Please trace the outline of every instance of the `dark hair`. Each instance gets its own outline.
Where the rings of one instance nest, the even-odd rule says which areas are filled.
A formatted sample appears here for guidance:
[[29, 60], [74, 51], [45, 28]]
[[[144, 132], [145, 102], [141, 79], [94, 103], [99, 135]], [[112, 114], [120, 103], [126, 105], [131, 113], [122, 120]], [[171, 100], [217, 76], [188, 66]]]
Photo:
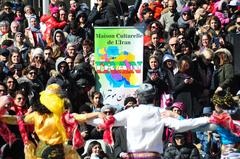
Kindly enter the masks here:
[[[92, 148], [96, 145], [100, 145], [101, 149], [102, 148], [101, 143], [95, 140], [91, 142], [90, 142], [87, 149], [87, 156], [91, 156], [92, 152]], [[98, 157], [107, 157], [107, 156], [102, 150], [100, 155], [102, 155]]]
[[153, 13], [153, 10], [147, 7], [143, 9], [141, 14], [142, 16], [149, 12]]
[[35, 98], [37, 99], [33, 102], [33, 107], [32, 107], [34, 112], [35, 111], [36, 111], [40, 113], [41, 114], [51, 114], [53, 113], [42, 104], [41, 103], [39, 98]]
[[[179, 71], [182, 72], [189, 71], [191, 68], [191, 60], [188, 56], [184, 55], [179, 59], [178, 63]], [[184, 61], [188, 62], [190, 66], [189, 70], [185, 70], [182, 66], [183, 61]]]
[[46, 50], [51, 50], [53, 53], [53, 51], [52, 47], [48, 46], [47, 46], [43, 49]]
[[87, 39], [85, 39], [82, 44], [82, 46], [87, 45], [92, 46], [93, 44], [93, 42], [91, 40]]
[[132, 103], [137, 104], [137, 100], [133, 97], [127, 97], [126, 99], [125, 97], [124, 104], [125, 105], [126, 105], [130, 102], [134, 102]]
[[6, 6], [8, 7], [12, 7], [12, 3], [10, 2], [5, 2], [2, 4], [2, 8]]
[[27, 67], [23, 70], [23, 74], [26, 75], [32, 70], [36, 70], [34, 71], [38, 72], [38, 70], [35, 66], [31, 66], [31, 65]]

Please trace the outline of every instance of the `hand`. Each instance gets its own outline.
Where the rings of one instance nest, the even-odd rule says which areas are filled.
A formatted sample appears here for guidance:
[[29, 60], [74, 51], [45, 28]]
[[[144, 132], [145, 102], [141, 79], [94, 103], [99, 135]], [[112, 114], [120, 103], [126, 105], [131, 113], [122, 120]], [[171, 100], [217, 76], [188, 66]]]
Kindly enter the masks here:
[[180, 116], [178, 114], [173, 112], [169, 110], [166, 110], [162, 112], [161, 115], [162, 118], [170, 117], [174, 118], [178, 118]]
[[128, 153], [124, 152], [121, 152], [119, 156], [124, 159], [128, 159]]
[[217, 93], [223, 91], [223, 88], [221, 87], [217, 87], [217, 90], [216, 88], [215, 93]]
[[105, 120], [107, 119], [107, 117], [104, 113], [98, 112], [97, 117], [98, 115], [98, 118]]
[[1, 96], [0, 99], [0, 109], [9, 107], [9, 103], [10, 105], [12, 101], [12, 98], [10, 96], [4, 95], [5, 96]]
[[195, 79], [192, 78], [188, 79], [188, 84], [192, 84], [194, 80]]
[[98, 5], [97, 6], [97, 11], [101, 11], [102, 10], [102, 6]]
[[84, 139], [88, 134], [88, 132], [87, 131], [83, 131], [82, 133], [81, 131], [81, 135]]

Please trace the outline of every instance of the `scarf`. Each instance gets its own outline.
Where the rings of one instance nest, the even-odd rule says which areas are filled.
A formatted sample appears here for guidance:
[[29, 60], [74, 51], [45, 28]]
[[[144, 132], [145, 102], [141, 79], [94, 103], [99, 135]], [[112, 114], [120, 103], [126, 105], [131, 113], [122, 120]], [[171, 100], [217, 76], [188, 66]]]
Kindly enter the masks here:
[[233, 121], [231, 117], [228, 113], [224, 112], [225, 113], [218, 114], [215, 112], [211, 115], [210, 119], [210, 123], [216, 124], [221, 126], [231, 131], [231, 133], [239, 137], [240, 137], [240, 125], [233, 123], [236, 121]]
[[112, 133], [112, 128], [115, 121], [115, 119], [112, 115], [110, 116], [109, 116], [107, 120], [105, 120], [103, 124], [99, 125], [99, 128], [104, 129], [103, 139], [104, 141], [105, 142], [112, 146], [113, 146], [114, 143]]
[[70, 138], [72, 141], [72, 147], [75, 149], [81, 148], [84, 144], [84, 140], [82, 136], [81, 137], [81, 133], [78, 129], [78, 122], [74, 119], [73, 115], [68, 112], [66, 112], [62, 115], [61, 119], [65, 129], [66, 129], [66, 133], [69, 140]]
[[9, 144], [10, 147], [12, 144], [13, 143], [16, 141], [16, 137], [15, 136], [9, 129], [6, 124], [0, 121], [0, 135], [3, 139], [5, 142]]
[[32, 26], [29, 27], [29, 28], [33, 34], [35, 34], [34, 38], [36, 38], [36, 44], [37, 46], [41, 46], [44, 47], [45, 45], [44, 40], [43, 42], [43, 37], [42, 33], [38, 27], [36, 28]]

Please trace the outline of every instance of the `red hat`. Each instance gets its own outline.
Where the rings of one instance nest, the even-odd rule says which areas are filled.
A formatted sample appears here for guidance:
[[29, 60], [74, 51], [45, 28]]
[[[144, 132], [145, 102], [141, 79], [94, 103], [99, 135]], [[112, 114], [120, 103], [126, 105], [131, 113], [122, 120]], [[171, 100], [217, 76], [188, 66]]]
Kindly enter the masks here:
[[185, 108], [184, 103], [182, 102], [174, 102], [171, 107], [171, 109], [176, 108], [180, 109], [182, 112]]
[[50, 9], [51, 14], [54, 14], [59, 12], [59, 11], [58, 7], [54, 7]]

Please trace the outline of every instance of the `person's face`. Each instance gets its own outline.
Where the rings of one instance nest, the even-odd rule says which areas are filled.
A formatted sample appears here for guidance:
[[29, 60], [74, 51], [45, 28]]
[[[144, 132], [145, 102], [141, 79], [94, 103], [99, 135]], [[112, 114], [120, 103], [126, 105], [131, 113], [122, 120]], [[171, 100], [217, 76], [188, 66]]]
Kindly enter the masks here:
[[37, 27], [37, 22], [35, 18], [31, 18], [30, 22], [33, 27]]
[[22, 17], [22, 13], [20, 11], [16, 11], [16, 16], [18, 17]]
[[132, 101], [129, 102], [125, 105], [125, 109], [127, 109], [131, 107], [134, 107], [135, 103]]
[[43, 61], [43, 56], [37, 55], [38, 56], [34, 56], [34, 58], [35, 62], [42, 63]]
[[4, 6], [4, 8], [3, 8], [5, 13], [10, 14], [12, 12], [12, 8], [9, 6]]
[[27, 78], [30, 80], [35, 80], [37, 78], [37, 74], [36, 70], [30, 70], [28, 74], [27, 73]]
[[21, 94], [17, 94], [15, 98], [14, 99], [14, 104], [20, 107], [24, 106], [26, 101], [25, 102], [25, 97]]
[[63, 37], [61, 33], [56, 33], [56, 41], [59, 43], [61, 43], [63, 39]]
[[158, 69], [159, 64], [156, 58], [152, 58], [149, 60], [150, 68], [153, 69]]
[[158, 44], [159, 38], [157, 34], [153, 34], [151, 37], [151, 40], [154, 46], [156, 46], [157, 42]]
[[71, 70], [72, 70], [74, 66], [74, 62], [73, 62], [72, 58], [67, 58], [66, 61], [68, 65], [70, 71]]
[[203, 36], [201, 42], [202, 40], [202, 44], [204, 47], [208, 47], [209, 45], [209, 40], [207, 36], [205, 35]]
[[76, 52], [76, 51], [74, 47], [69, 47], [67, 50], [69, 56], [73, 58], [74, 56], [75, 58]]
[[64, 10], [60, 10], [60, 14], [59, 12], [60, 16], [60, 20], [63, 21], [65, 20], [66, 16], [66, 12]]
[[11, 25], [11, 29], [12, 33], [16, 33], [18, 31], [19, 25], [15, 23]]
[[173, 68], [173, 63], [175, 63], [171, 60], [167, 60], [166, 63], [167, 68], [171, 68], [169, 69]]
[[190, 10], [194, 13], [197, 9], [197, 7], [196, 2], [191, 2], [191, 5], [189, 6]]
[[85, 23], [86, 22], [86, 18], [84, 16], [80, 16], [79, 19], [80, 24], [81, 23]]
[[92, 153], [96, 154], [97, 156], [100, 155], [101, 151], [101, 146], [98, 144], [92, 147]]
[[8, 78], [7, 83], [6, 84], [9, 90], [13, 90], [15, 87], [14, 80], [12, 78]]
[[108, 109], [106, 109], [102, 112], [106, 115], [109, 116], [109, 115], [113, 115], [114, 114], [112, 110]]
[[185, 143], [185, 141], [184, 136], [177, 136], [175, 139], [177, 145], [180, 146], [184, 145]]
[[104, 2], [104, 0], [98, 0], [96, 1], [98, 5], [98, 6], [102, 7]]
[[211, 20], [210, 25], [210, 27], [214, 30], [218, 29], [217, 28], [217, 21], [213, 20]]
[[178, 42], [177, 41], [175, 38], [174, 39], [170, 39], [169, 43], [170, 47], [170, 48], [174, 53], [176, 51]]
[[188, 62], [189, 61], [183, 60], [181, 65], [182, 65], [183, 70], [187, 71], [188, 69], [189, 71], [190, 65]]
[[70, 0], [70, 6], [72, 9], [76, 9], [77, 7], [77, 3], [76, 2], [72, 0], [71, 2]]
[[184, 12], [182, 15], [183, 20], [186, 21], [190, 19], [190, 13], [188, 12]]
[[9, 30], [9, 26], [5, 24], [4, 25], [0, 27], [2, 33], [7, 33]]
[[50, 49], [46, 49], [48, 50], [44, 50], [44, 56], [45, 60], [49, 58], [51, 58], [52, 53]]
[[11, 60], [13, 64], [17, 64], [20, 63], [20, 58], [21, 58], [19, 53], [14, 53], [13, 51], [12, 55]]
[[6, 95], [6, 90], [4, 86], [0, 85], [0, 96]]
[[191, 53], [191, 49], [187, 46], [183, 46], [185, 47], [182, 47], [182, 50], [183, 54], [188, 55], [192, 54]]
[[239, 16], [236, 20], [237, 31], [240, 31], [240, 18]]
[[184, 36], [182, 35], [178, 36], [179, 45], [180, 44], [181, 44], [185, 42], [186, 40]]
[[155, 23], [154, 22], [151, 26], [151, 32], [157, 31], [159, 28], [157, 24]]
[[174, 1], [172, 1], [172, 0], [168, 2], [168, 5], [169, 11], [173, 13], [174, 12], [176, 7]]
[[174, 107], [172, 110], [173, 112], [178, 114], [181, 115], [181, 110], [178, 108]]
[[163, 8], [167, 8], [168, 6], [168, 0], [163, 0], [162, 2]]
[[23, 35], [22, 34], [18, 34], [17, 36], [16, 34], [16, 42], [23, 42]]
[[72, 13], [69, 13], [68, 16], [68, 21], [70, 21], [70, 22], [74, 20], [75, 18]]
[[59, 67], [59, 71], [62, 75], [63, 74], [66, 72], [67, 68], [68, 67], [66, 63], [61, 63]]
[[96, 94], [93, 98], [93, 103], [95, 106], [99, 106], [101, 99], [101, 98], [100, 94]]
[[26, 10], [26, 14], [30, 14], [29, 15], [33, 13], [31, 8], [27, 8]]
[[144, 20], [149, 20], [153, 19], [153, 13], [152, 12], [148, 12], [144, 15], [143, 16]]
[[91, 49], [91, 46], [87, 45], [83, 45], [83, 51], [84, 55], [87, 55]]

